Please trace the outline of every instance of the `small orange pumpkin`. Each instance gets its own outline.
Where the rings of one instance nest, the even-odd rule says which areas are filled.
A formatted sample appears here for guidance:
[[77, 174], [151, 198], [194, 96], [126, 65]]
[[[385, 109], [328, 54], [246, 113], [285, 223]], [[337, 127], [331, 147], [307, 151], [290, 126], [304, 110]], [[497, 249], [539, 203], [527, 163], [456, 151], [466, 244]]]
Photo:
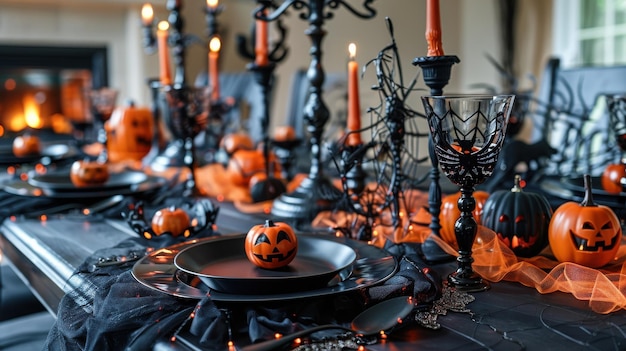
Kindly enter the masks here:
[[182, 235], [187, 236], [189, 232], [184, 231], [190, 227], [190, 218], [186, 211], [180, 208], [172, 207], [159, 209], [153, 216], [151, 222], [151, 227], [154, 233], [159, 236], [165, 233], [168, 233], [175, 237]]
[[266, 220], [265, 224], [252, 227], [247, 234], [245, 241], [245, 250], [248, 260], [259, 267], [267, 269], [275, 269], [283, 267], [289, 264], [296, 256], [298, 245], [297, 237], [290, 225], [283, 222], [277, 222], [275, 223], [271, 220]]
[[239, 150], [250, 150], [254, 149], [254, 142], [247, 133], [233, 133], [225, 135], [222, 139], [220, 143], [220, 147], [229, 155], [233, 154]]
[[[442, 198], [440, 214], [440, 221], [441, 227], [440, 234], [442, 239], [455, 248], [457, 247], [455, 231], [455, 224], [457, 220], [462, 214], [458, 208], [458, 201], [462, 193], [458, 192], [446, 196]], [[483, 209], [485, 203], [490, 194], [487, 192], [478, 190], [473, 193], [476, 202], [476, 206], [473, 212], [473, 216], [479, 226], [482, 223], [481, 220]]]
[[601, 177], [601, 184], [603, 189], [609, 193], [614, 194], [618, 194], [621, 192], [625, 191], [624, 189], [625, 185], [622, 184], [622, 180], [626, 178], [626, 164], [609, 164], [605, 169]]
[[23, 134], [25, 135], [18, 136], [13, 140], [12, 149], [14, 155], [18, 157], [23, 157], [31, 155], [36, 155], [41, 153], [41, 144], [40, 139], [36, 136], [28, 134]]
[[87, 160], [78, 160], [73, 162], [70, 171], [70, 181], [77, 187], [83, 187], [101, 185], [107, 182], [109, 175], [108, 164], [95, 160], [93, 161]]
[[[239, 186], [248, 187], [252, 176], [260, 172], [265, 172], [265, 159], [262, 151], [256, 150], [238, 150], [230, 157], [227, 167], [227, 171], [233, 183]], [[280, 178], [281, 174], [281, 168], [274, 154], [270, 154], [270, 160], [276, 178]]]
[[614, 259], [620, 246], [622, 234], [622, 230], [618, 218], [611, 208], [593, 203], [591, 188], [591, 178], [588, 174], [584, 178], [585, 195], [583, 200], [580, 204], [572, 201], [565, 203], [558, 207], [554, 213], [549, 225], [549, 243], [555, 258], [561, 262], [572, 262], [593, 268], [602, 267]]
[[131, 101], [130, 106], [116, 108], [113, 112], [110, 119], [105, 123], [105, 129], [107, 133], [107, 149], [110, 162], [117, 162], [125, 160], [131, 160], [140, 161], [150, 152], [154, 135], [154, 122], [152, 112], [147, 108], [136, 107]]
[[273, 137], [274, 141], [281, 142], [285, 142], [292, 141], [296, 139], [296, 134], [295, 130], [292, 126], [288, 126], [284, 125], [286, 126], [280, 126], [276, 127]]

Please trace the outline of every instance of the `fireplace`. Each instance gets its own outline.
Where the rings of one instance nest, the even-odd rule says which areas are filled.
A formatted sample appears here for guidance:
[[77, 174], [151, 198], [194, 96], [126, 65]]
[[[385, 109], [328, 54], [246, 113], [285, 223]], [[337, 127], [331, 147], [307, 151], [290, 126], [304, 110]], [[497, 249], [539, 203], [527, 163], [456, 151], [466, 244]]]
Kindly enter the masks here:
[[57, 133], [83, 133], [92, 123], [89, 100], [89, 92], [93, 89], [108, 86], [107, 47], [37, 46], [0, 45], [0, 133], [17, 134], [26, 129], [52, 130]]

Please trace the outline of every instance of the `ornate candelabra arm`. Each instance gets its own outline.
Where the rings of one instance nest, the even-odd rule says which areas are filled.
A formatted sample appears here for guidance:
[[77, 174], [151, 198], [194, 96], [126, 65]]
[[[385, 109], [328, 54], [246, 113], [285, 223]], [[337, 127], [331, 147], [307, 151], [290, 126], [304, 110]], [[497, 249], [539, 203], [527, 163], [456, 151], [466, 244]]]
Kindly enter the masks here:
[[[283, 22], [278, 17], [272, 18], [265, 16], [265, 9], [274, 8], [272, 1], [264, 0], [258, 0], [259, 6], [254, 14], [254, 20], [271, 21], [275, 23], [275, 27], [278, 34], [278, 40], [272, 41], [272, 47], [268, 55], [269, 62], [277, 63], [283, 61], [286, 57], [289, 51], [285, 44], [287, 35], [287, 30]], [[237, 45], [238, 53], [243, 57], [247, 59], [254, 60], [256, 56], [255, 51], [256, 28], [254, 25], [250, 34], [250, 39], [243, 35], [237, 35]]]
[[[291, 7], [298, 10], [305, 8], [309, 9], [309, 5], [303, 0], [287, 0], [283, 2], [280, 6], [276, 8], [270, 13], [266, 15], [264, 10], [271, 8], [272, 4], [272, 0], [257, 0], [261, 6], [254, 12], [254, 18], [267, 21], [274, 21], [287, 11]], [[303, 19], [308, 19], [310, 15], [310, 11], [309, 14], [300, 13], [300, 17]]]
[[373, 8], [372, 9], [371, 5], [375, 0], [365, 0], [362, 6], [365, 11], [361, 12], [344, 0], [327, 0], [327, 5], [333, 9], [337, 8], [342, 5], [349, 11], [353, 14], [360, 18], [364, 19], [368, 19], [372, 18], [376, 15], [377, 11]]

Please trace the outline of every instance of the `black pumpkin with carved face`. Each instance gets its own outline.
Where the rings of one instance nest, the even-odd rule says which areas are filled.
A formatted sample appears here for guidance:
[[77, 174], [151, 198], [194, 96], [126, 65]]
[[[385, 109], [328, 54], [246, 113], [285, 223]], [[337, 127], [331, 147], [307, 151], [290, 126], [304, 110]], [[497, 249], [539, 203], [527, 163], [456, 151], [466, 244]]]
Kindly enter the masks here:
[[295, 257], [297, 252], [297, 237], [291, 227], [286, 223], [267, 220], [265, 224], [252, 227], [246, 236], [245, 245], [245, 250], [248, 260], [259, 267], [267, 269], [276, 269], [284, 267], [290, 263]]
[[542, 194], [530, 192], [524, 192], [520, 186], [520, 178], [516, 177], [514, 186], [510, 191], [502, 190], [492, 193], [484, 204], [482, 218], [482, 224], [495, 232], [498, 238], [514, 252], [517, 257], [531, 257], [536, 255], [548, 245], [548, 230], [553, 211], [547, 200]]

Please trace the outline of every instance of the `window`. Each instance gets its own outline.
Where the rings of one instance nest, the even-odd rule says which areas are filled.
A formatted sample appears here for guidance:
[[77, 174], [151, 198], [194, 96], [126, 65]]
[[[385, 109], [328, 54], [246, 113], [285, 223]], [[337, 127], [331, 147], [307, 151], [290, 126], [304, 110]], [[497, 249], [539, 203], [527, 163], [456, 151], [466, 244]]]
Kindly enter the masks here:
[[605, 66], [626, 64], [626, 1], [622, 0], [556, 0], [554, 10], [554, 54], [561, 58], [563, 67], [582, 66]]

